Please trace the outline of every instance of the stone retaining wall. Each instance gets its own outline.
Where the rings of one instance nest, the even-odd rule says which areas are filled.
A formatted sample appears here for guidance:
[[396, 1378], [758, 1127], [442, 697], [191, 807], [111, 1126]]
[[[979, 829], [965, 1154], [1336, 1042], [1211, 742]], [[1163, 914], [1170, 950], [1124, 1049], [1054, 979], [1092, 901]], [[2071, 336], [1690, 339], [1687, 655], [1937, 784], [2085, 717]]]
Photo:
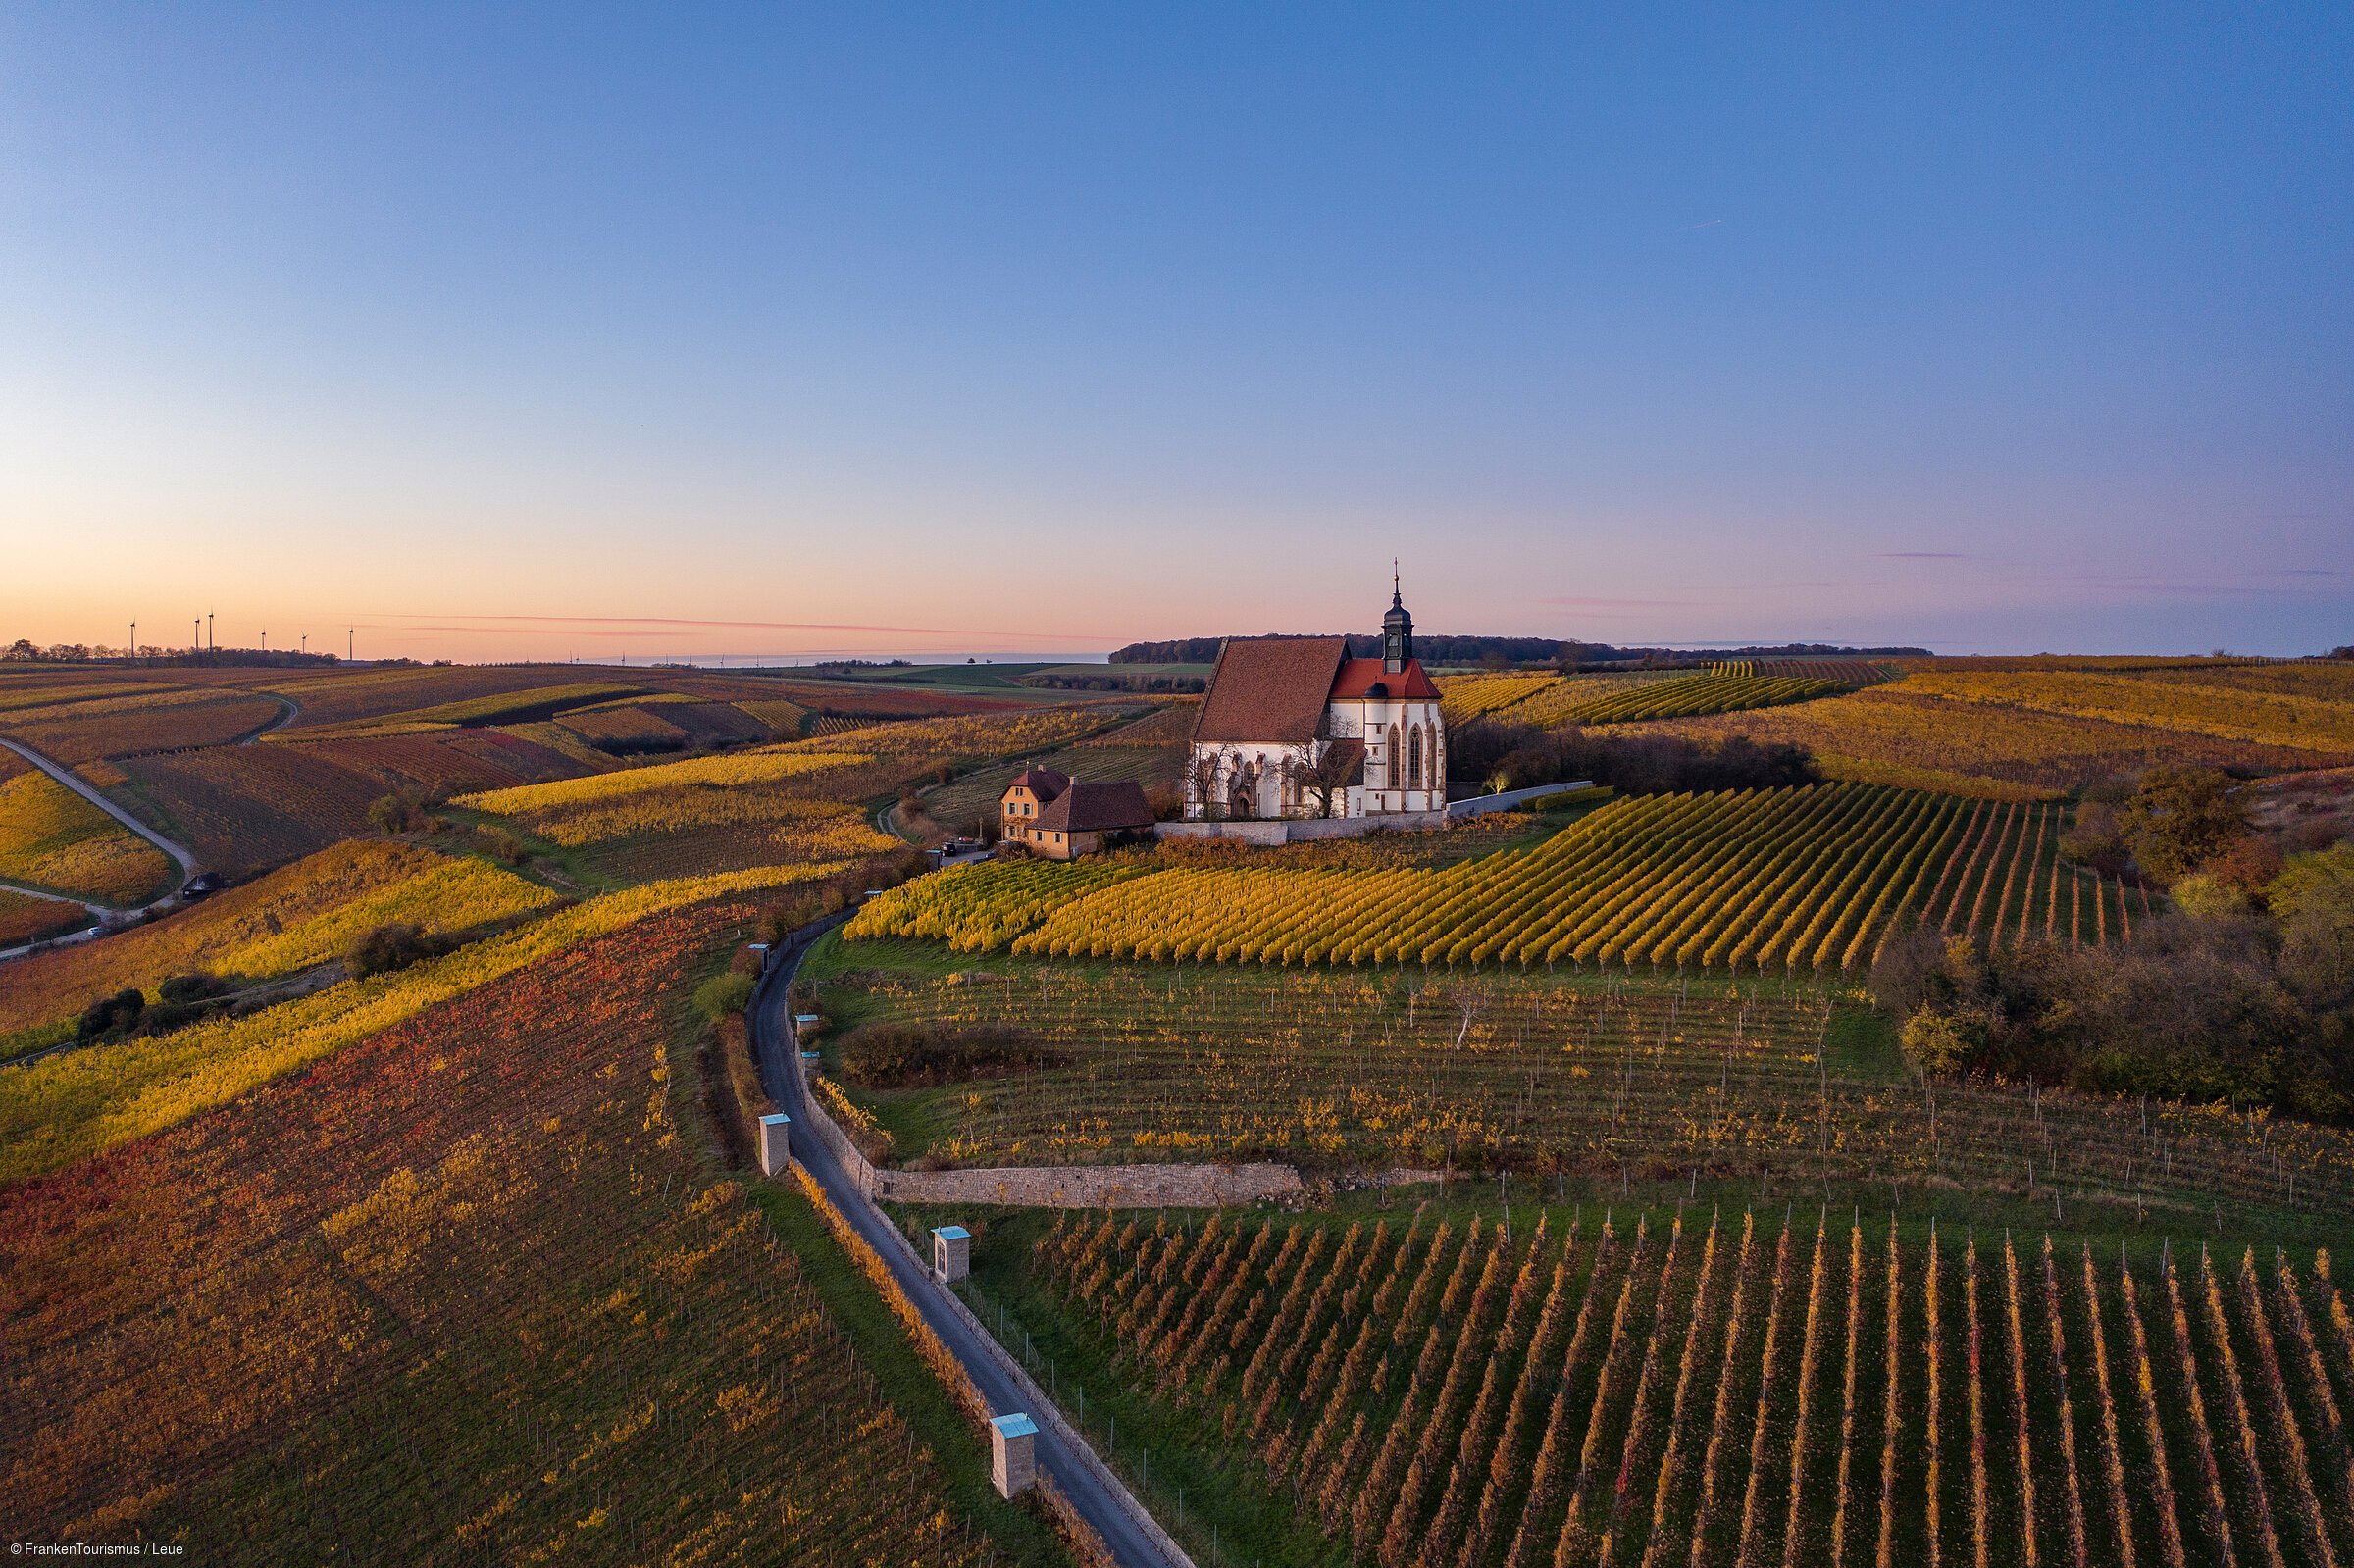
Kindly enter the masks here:
[[1550, 795], [1590, 787], [1590, 781], [1547, 784], [1452, 801], [1441, 810], [1357, 817], [1174, 821], [1155, 824], [1153, 832], [1159, 839], [1221, 839], [1267, 846], [1303, 841], [1359, 836], [1382, 830], [1410, 831], [1438, 829], [1497, 811], [1510, 810]]
[[[920, 1171], [877, 1168], [864, 1158], [812, 1092], [802, 1098], [807, 1121], [793, 1125], [791, 1137], [820, 1138], [869, 1197], [897, 1202], [1000, 1204], [1005, 1206], [1078, 1208], [1212, 1207], [1286, 1196], [1304, 1189], [1298, 1170], [1283, 1163], [1168, 1163], [1049, 1167], [983, 1168]], [[809, 1064], [802, 1063], [806, 1085]]]
[[879, 1198], [902, 1202], [998, 1204], [1013, 1206], [1073, 1208], [1211, 1207], [1286, 1196], [1303, 1190], [1298, 1170], [1280, 1163], [1235, 1164], [1167, 1164], [963, 1169], [936, 1171], [872, 1170], [870, 1190]]

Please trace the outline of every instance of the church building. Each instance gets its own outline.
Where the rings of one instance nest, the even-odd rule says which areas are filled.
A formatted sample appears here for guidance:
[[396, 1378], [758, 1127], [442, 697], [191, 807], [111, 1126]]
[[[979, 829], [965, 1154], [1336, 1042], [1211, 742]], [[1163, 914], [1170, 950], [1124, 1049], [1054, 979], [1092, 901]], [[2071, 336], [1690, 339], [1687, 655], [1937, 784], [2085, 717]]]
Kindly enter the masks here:
[[1446, 806], [1446, 743], [1440, 694], [1414, 655], [1411, 621], [1394, 580], [1393, 601], [1383, 621], [1383, 651], [1379, 658], [1352, 658], [1340, 636], [1272, 636], [1229, 639], [1223, 647], [1191, 737], [1184, 808], [1188, 821], [1224, 821], [1311, 818], [1400, 819], [1400, 826], [1426, 824]]

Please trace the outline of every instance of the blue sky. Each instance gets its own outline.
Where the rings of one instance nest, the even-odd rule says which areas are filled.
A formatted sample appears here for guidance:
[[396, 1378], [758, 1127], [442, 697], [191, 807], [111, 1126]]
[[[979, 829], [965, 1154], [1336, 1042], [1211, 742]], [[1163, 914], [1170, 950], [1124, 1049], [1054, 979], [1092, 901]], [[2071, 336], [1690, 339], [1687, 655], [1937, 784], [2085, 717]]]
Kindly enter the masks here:
[[410, 5], [325, 8], [23, 6], [0, 12], [0, 632], [47, 638], [158, 640], [209, 604], [229, 640], [361, 626], [373, 651], [489, 657], [692, 651], [1100, 650], [1133, 637], [1372, 626], [1397, 553], [1421, 626], [1636, 641], [1847, 640], [1999, 650], [2310, 651], [2354, 633], [2354, 22], [2343, 7], [1733, 10], [1411, 7], [513, 9]]

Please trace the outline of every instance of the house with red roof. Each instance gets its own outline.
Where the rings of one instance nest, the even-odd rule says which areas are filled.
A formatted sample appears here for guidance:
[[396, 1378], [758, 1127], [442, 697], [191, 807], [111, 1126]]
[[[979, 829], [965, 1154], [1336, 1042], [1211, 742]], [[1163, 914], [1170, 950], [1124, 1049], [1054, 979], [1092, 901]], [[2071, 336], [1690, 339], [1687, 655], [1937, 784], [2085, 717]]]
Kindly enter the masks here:
[[1429, 822], [1446, 807], [1445, 731], [1440, 693], [1413, 654], [1411, 620], [1394, 579], [1393, 602], [1384, 618], [1381, 657], [1351, 658], [1346, 637], [1273, 636], [1230, 639], [1224, 644], [1191, 736], [1184, 811], [1188, 821], [1218, 822], [1325, 818]]

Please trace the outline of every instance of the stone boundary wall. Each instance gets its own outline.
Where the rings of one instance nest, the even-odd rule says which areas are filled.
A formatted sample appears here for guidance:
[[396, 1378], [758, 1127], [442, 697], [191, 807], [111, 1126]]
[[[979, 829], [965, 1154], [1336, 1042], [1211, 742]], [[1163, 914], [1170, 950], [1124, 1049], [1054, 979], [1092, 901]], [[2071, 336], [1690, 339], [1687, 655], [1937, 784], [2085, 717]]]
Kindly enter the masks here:
[[1449, 823], [1514, 808], [1525, 803], [1548, 796], [1592, 787], [1592, 781], [1578, 781], [1570, 783], [1552, 784], [1449, 802], [1444, 813]]
[[1220, 839], [1268, 846], [1294, 842], [1356, 837], [1386, 830], [1424, 830], [1445, 827], [1446, 812], [1430, 811], [1360, 817], [1226, 820], [1222, 821], [1175, 821], [1154, 824], [1156, 839]]
[[971, 1203], [1058, 1208], [1212, 1207], [1288, 1196], [1304, 1190], [1298, 1170], [1278, 1162], [1238, 1165], [1171, 1164], [965, 1169], [935, 1171], [874, 1170], [869, 1179], [875, 1196], [900, 1202]]
[[1590, 780], [1547, 784], [1452, 801], [1443, 810], [1362, 817], [1307, 818], [1164, 822], [1153, 825], [1157, 839], [1229, 840], [1269, 847], [1294, 842], [1355, 837], [1385, 830], [1431, 830], [1516, 807], [1547, 796], [1591, 787]]
[[[923, 1171], [876, 1168], [863, 1156], [812, 1093], [803, 1094], [806, 1121], [794, 1124], [791, 1136], [818, 1138], [852, 1176], [862, 1192], [875, 1199], [902, 1202], [977, 1203], [1023, 1207], [1087, 1208], [1213, 1207], [1286, 1196], [1304, 1190], [1299, 1171], [1286, 1164], [1167, 1163], [1083, 1166], [980, 1168]], [[812, 1064], [801, 1063], [805, 1086]]]

